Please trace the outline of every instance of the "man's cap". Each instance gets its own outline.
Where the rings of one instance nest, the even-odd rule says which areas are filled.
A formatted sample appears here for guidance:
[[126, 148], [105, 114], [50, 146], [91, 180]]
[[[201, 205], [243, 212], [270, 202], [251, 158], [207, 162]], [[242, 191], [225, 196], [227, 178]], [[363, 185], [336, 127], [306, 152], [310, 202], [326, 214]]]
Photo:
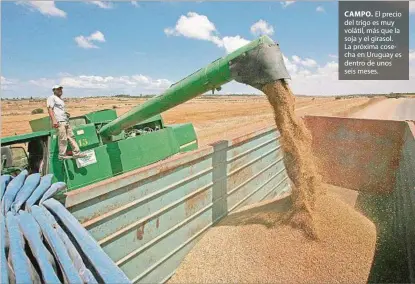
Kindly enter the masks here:
[[54, 85], [52, 89], [53, 90], [61, 88], [64, 88], [60, 85]]

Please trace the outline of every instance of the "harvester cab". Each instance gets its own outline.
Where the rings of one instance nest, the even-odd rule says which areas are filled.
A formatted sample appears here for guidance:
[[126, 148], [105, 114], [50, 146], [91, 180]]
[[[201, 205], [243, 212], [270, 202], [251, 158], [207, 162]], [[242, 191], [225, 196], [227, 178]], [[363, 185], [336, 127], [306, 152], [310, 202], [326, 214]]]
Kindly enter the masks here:
[[2, 145], [1, 150], [1, 174], [8, 174], [14, 176], [18, 175], [21, 171], [26, 170], [31, 173], [46, 173], [45, 165], [44, 162], [47, 161], [47, 141], [48, 133], [43, 131], [36, 133], [32, 133], [3, 138], [1, 142]]

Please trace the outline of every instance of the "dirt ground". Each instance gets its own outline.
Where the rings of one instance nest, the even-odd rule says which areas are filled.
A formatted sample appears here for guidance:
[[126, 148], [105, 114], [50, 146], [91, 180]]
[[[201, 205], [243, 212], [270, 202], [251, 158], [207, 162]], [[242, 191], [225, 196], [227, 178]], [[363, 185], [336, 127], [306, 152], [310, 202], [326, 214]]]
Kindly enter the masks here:
[[[206, 145], [221, 139], [228, 139], [240, 136], [274, 124], [273, 113], [265, 96], [232, 96], [208, 97], [202, 96], [178, 106], [164, 113], [163, 118], [166, 124], [183, 123], [191, 122], [195, 126], [199, 141], [199, 145]], [[1, 137], [31, 132], [29, 121], [46, 116], [46, 100], [37, 100], [1, 101]], [[350, 112], [356, 111], [368, 104], [368, 102], [376, 99], [363, 98], [336, 99], [332, 97], [296, 97], [296, 114], [300, 116], [307, 115], [323, 115], [346, 116]], [[83, 98], [81, 99], [67, 99], [67, 108], [72, 117], [82, 115], [91, 111], [115, 108], [119, 116], [136, 105], [142, 103], [147, 99], [141, 98]], [[32, 110], [39, 108], [45, 110], [43, 114], [31, 114]]]

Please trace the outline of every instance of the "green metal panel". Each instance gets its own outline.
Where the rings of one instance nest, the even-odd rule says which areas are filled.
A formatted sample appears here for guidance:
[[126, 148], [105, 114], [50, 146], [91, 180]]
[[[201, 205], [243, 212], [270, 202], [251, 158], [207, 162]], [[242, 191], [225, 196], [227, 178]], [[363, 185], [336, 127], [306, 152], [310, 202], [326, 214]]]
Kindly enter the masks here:
[[91, 123], [91, 124], [82, 125], [72, 129], [76, 140], [81, 150], [82, 151], [86, 150], [91, 149], [100, 145], [100, 143], [96, 130], [95, 125]]
[[73, 189], [77, 188], [111, 177], [113, 174], [111, 167], [111, 162], [105, 145], [93, 149], [96, 157], [97, 163], [87, 166], [83, 168], [78, 168], [75, 160], [64, 160], [65, 170], [65, 178], [68, 188]]
[[[49, 148], [49, 152], [51, 156], [51, 157], [55, 157], [57, 158], [59, 153], [58, 138], [58, 134], [56, 129], [55, 129], [51, 131], [50, 141]], [[68, 149], [70, 149], [70, 146], [68, 146]]]
[[[93, 148], [99, 146], [100, 142], [96, 132], [94, 124], [84, 124], [86, 125], [81, 125], [75, 128], [73, 128], [73, 132], [76, 140], [82, 152], [83, 151], [88, 150]], [[58, 138], [58, 132], [55, 128], [51, 133], [50, 152], [52, 156], [57, 158], [59, 153]], [[72, 150], [69, 142], [66, 150], [70, 151]]]
[[159, 114], [158, 114], [154, 116], [141, 122], [140, 121], [140, 125], [149, 123], [154, 122], [159, 122], [161, 127], [164, 128], [164, 122], [161, 115]]
[[109, 138], [105, 138], [103, 141], [104, 145], [105, 144], [118, 141], [121, 140], [126, 139], [125, 131], [122, 131], [122, 132], [116, 135], [110, 136]]
[[1, 145], [4, 146], [5, 146], [18, 143], [25, 143], [38, 138], [48, 136], [50, 135], [50, 131], [37, 131], [39, 132], [35, 132], [24, 134], [18, 135], [1, 138]]
[[126, 138], [125, 132], [124, 130], [119, 134], [110, 136], [109, 138], [105, 138], [102, 142], [105, 144], [122, 140]]
[[61, 160], [58, 159], [59, 154], [58, 145], [58, 137], [56, 133], [56, 130], [53, 130], [48, 140], [49, 156], [49, 168], [48, 173], [50, 173], [54, 174], [53, 181], [54, 182], [61, 181], [66, 182], [66, 177], [64, 167], [64, 165]]
[[99, 147], [93, 148], [97, 162], [82, 168], [78, 168], [75, 160], [65, 160], [67, 174], [66, 182], [71, 190], [97, 182], [113, 176], [117, 175], [145, 166], [173, 155], [179, 152], [179, 146], [176, 140], [172, 129], [165, 129], [107, 144]]
[[210, 90], [215, 89], [232, 80], [231, 74], [229, 66], [229, 62], [264, 43], [272, 44], [274, 43], [268, 36], [263, 36], [258, 39], [251, 42], [222, 58], [217, 59], [206, 67], [201, 69], [180, 81], [174, 84], [162, 94], [145, 102], [144, 104], [137, 106], [117, 119], [106, 125], [100, 130], [100, 134], [107, 137], [118, 133], [124, 129], [130, 127], [139, 122], [155, 115], [163, 112], [189, 100]]
[[109, 109], [105, 109], [103, 110], [97, 111], [89, 113], [85, 115], [91, 124], [92, 123], [100, 123], [104, 122], [111, 121], [117, 118], [117, 114], [115, 110]]
[[70, 118], [70, 120], [69, 122], [72, 128], [74, 128], [84, 125], [88, 123], [87, 120], [88, 119], [84, 116], [78, 116], [80, 117], [76, 117]]
[[198, 149], [197, 140], [196, 140], [192, 142], [191, 142], [180, 147], [180, 152], [186, 152], [193, 151], [197, 149]]
[[[50, 173], [54, 174], [53, 181], [54, 182], [61, 181], [66, 182], [66, 177], [65, 172], [64, 165], [61, 160], [59, 160], [57, 155], [55, 156], [50, 155], [49, 166], [49, 173]], [[69, 185], [67, 185], [68, 187], [69, 189]]]
[[180, 151], [183, 152], [194, 150], [198, 148], [197, 138], [193, 125], [189, 123], [190, 124], [178, 124], [169, 126], [174, 132], [176, 138], [180, 147]]
[[52, 130], [52, 128], [51, 121], [49, 116], [46, 116], [41, 118], [29, 121], [29, 123], [33, 132], [39, 131]]

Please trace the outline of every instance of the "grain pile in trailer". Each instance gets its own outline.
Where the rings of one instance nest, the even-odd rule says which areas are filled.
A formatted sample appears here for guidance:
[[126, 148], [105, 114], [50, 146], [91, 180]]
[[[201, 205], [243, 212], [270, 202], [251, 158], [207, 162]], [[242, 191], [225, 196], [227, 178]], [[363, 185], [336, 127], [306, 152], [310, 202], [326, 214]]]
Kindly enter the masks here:
[[[231, 214], [209, 231], [187, 256], [169, 283], [303, 283], [307, 282], [324, 283], [346, 282], [355, 283], [366, 283], [369, 275], [376, 244], [376, 229], [373, 223], [349, 206], [327, 192], [323, 186], [314, 164], [314, 158], [311, 151], [312, 138], [302, 121], [294, 115], [294, 97], [285, 79], [265, 83], [259, 87], [266, 95], [274, 111], [276, 125], [281, 135], [281, 143], [284, 153], [284, 163], [289, 177], [292, 183], [292, 194], [289, 198], [264, 204], [260, 203], [244, 210]], [[253, 86], [259, 88], [256, 82]]]

